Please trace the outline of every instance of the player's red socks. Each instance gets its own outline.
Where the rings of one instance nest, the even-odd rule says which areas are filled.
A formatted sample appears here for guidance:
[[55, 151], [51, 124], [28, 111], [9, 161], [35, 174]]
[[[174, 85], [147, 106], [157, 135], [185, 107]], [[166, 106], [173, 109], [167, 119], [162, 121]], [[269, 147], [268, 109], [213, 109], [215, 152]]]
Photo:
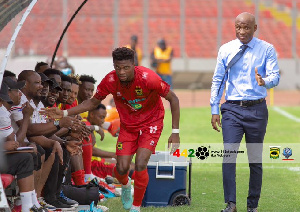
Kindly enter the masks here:
[[147, 169], [146, 169], [142, 171], [135, 171], [134, 189], [134, 196], [133, 205], [136, 206], [141, 206], [147, 186], [149, 181], [149, 177]]
[[131, 179], [134, 180], [135, 178], [135, 172], [134, 170], [131, 176]]
[[81, 185], [85, 185], [84, 178], [85, 171], [83, 170], [79, 170], [77, 171], [72, 173], [72, 178], [75, 184], [75, 185], [79, 186]]
[[[86, 174], [92, 174], [91, 167], [91, 161], [93, 149], [92, 143], [88, 143], [84, 142], [82, 146], [82, 150], [83, 150], [82, 154], [83, 162], [85, 173]], [[90, 142], [92, 142], [91, 140]]]
[[122, 185], [126, 185], [128, 182], [128, 173], [123, 175], [120, 175], [117, 170], [116, 165], [113, 170], [114, 174], [115, 174], [115, 178], [117, 178], [117, 179]]

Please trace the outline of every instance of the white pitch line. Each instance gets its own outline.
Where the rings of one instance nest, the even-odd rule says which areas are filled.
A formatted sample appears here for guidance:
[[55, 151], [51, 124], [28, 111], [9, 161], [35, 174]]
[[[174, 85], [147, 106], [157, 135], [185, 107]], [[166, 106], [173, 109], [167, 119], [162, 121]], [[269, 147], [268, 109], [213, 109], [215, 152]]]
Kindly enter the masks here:
[[274, 106], [273, 109], [280, 114], [286, 117], [287, 118], [288, 118], [299, 123], [300, 123], [300, 118], [297, 117], [283, 110], [278, 107]]

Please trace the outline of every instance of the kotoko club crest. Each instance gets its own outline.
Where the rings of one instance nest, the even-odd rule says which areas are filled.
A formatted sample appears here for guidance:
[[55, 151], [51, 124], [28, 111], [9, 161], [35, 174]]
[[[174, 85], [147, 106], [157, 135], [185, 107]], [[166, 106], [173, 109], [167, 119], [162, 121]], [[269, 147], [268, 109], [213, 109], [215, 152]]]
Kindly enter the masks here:
[[135, 91], [137, 96], [143, 96], [143, 91], [140, 86], [136, 86]]
[[122, 150], [123, 148], [123, 146], [121, 142], [117, 142], [117, 148], [118, 150]]

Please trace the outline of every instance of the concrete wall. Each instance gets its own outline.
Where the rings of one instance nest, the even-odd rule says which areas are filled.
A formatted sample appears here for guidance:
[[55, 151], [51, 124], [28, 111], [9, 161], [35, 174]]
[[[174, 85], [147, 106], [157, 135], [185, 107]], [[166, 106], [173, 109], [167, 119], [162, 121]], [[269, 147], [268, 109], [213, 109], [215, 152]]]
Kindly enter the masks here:
[[[98, 82], [109, 72], [113, 70], [113, 64], [111, 58], [69, 58], [69, 63], [74, 66], [77, 74], [88, 74], [92, 75], [96, 78]], [[300, 63], [295, 60], [291, 59], [280, 59], [279, 64], [281, 71], [281, 80], [279, 85], [277, 89], [289, 90], [300, 89]], [[209, 59], [191, 58], [184, 60], [176, 57], [173, 61], [172, 65], [174, 72], [186, 72], [187, 75], [192, 72], [197, 72], [206, 73], [210, 75], [214, 70], [216, 62], [216, 58]], [[33, 69], [35, 65], [38, 61], [42, 61], [46, 59], [46, 57], [20, 57], [16, 58], [11, 58], [8, 63], [6, 69], [13, 71], [17, 74], [22, 70], [27, 69]], [[143, 62], [143, 66], [149, 67], [149, 61], [145, 59]]]

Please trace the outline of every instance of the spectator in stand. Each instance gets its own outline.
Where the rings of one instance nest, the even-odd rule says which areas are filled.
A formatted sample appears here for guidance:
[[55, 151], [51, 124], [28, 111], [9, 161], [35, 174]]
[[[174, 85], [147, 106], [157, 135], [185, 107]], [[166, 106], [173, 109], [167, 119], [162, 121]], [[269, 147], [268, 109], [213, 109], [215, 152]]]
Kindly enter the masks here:
[[68, 62], [67, 58], [62, 56], [58, 58], [57, 63], [57, 69], [58, 69], [65, 75], [69, 75], [73, 74], [73, 75], [75, 74], [75, 70], [74, 70], [73, 66], [71, 66]]
[[172, 47], [168, 46], [167, 45], [165, 39], [161, 39], [157, 42], [157, 46], [156, 46], [151, 54], [152, 65], [151, 65], [153, 69], [155, 69], [157, 73], [161, 78], [164, 81], [170, 85], [171, 89], [173, 88], [172, 83], [172, 75], [171, 62], [173, 58], [174, 53]]
[[134, 60], [135, 66], [137, 66], [141, 65], [143, 54], [142, 56], [142, 52], [141, 49], [137, 46], [138, 40], [138, 39], [137, 35], [132, 35], [130, 39], [131, 43], [125, 46], [126, 47], [132, 49], [135, 53], [135, 62]]

